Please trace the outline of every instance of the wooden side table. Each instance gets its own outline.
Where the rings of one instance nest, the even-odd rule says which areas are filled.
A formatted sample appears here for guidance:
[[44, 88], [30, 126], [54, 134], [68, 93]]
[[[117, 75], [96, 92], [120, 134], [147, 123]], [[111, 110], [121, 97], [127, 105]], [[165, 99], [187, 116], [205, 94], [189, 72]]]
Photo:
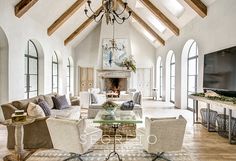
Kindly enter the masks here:
[[29, 117], [23, 122], [12, 122], [12, 120], [10, 119], [0, 122], [0, 124], [7, 126], [14, 126], [15, 128], [15, 153], [13, 154], [8, 155], [3, 158], [4, 161], [25, 161], [32, 153], [24, 151], [23, 139], [24, 133], [24, 125], [30, 124], [34, 122], [36, 120], [33, 118]]

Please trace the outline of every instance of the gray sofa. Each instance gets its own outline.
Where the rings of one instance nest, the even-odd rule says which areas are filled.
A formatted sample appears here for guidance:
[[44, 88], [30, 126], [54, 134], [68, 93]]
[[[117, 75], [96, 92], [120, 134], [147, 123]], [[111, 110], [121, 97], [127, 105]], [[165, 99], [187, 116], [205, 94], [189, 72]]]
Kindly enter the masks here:
[[[5, 119], [10, 119], [12, 114], [14, 113], [14, 111], [19, 109], [22, 110], [27, 111], [27, 109], [29, 102], [37, 103], [37, 102], [39, 98], [44, 100], [49, 104], [51, 112], [51, 116], [55, 116], [64, 117], [72, 119], [79, 119], [80, 117], [80, 107], [78, 106], [72, 106], [68, 108], [63, 110], [59, 110], [53, 109], [53, 104], [52, 97], [55, 97], [55, 94], [50, 94], [46, 95], [42, 95], [32, 98], [23, 100], [13, 101], [13, 102], [1, 105], [1, 106], [3, 113]], [[42, 117], [44, 118], [36, 118], [35, 122], [31, 124], [24, 126], [24, 137], [23, 142], [25, 150], [26, 149], [50, 148], [54, 147], [53, 146], [52, 143], [48, 129], [46, 122], [47, 117]], [[15, 145], [15, 138], [14, 127], [7, 127], [8, 133], [7, 148], [9, 149], [13, 149]]]

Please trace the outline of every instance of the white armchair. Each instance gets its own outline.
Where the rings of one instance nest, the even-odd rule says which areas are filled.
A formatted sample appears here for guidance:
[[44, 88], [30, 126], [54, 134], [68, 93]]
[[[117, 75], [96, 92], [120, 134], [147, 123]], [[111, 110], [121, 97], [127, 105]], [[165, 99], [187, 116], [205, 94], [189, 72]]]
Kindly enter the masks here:
[[142, 128], [138, 129], [138, 132], [141, 133], [141, 141], [143, 145], [145, 151], [149, 153], [154, 155], [156, 157], [152, 160], [154, 161], [160, 158], [167, 160], [169, 160], [168, 159], [164, 157], [164, 152], [174, 151], [178, 151], [181, 150], [187, 121], [180, 115], [179, 118], [146, 118], [145, 121], [145, 128]]
[[102, 130], [99, 129], [94, 127], [87, 127], [84, 119], [80, 120], [71, 120], [59, 118], [50, 118], [46, 120], [49, 131], [53, 145], [54, 149], [56, 149], [64, 151], [71, 153], [71, 157], [67, 158], [65, 161], [72, 159], [78, 158], [81, 161], [82, 161], [81, 156], [87, 152], [102, 136]]

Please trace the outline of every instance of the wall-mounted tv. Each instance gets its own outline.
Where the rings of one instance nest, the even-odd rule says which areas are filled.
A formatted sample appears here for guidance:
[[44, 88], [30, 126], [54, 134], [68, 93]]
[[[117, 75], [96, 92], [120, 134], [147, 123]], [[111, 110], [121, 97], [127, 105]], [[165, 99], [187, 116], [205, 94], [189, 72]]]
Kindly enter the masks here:
[[204, 78], [203, 85], [204, 89], [210, 89], [224, 95], [233, 96], [231, 95], [236, 96], [236, 47], [233, 47], [226, 49], [207, 54], [204, 57]]

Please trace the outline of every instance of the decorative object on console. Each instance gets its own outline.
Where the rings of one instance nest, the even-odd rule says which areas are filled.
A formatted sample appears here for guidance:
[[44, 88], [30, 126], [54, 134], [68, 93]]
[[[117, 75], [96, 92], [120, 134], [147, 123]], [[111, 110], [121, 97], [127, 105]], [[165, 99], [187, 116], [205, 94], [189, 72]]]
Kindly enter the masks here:
[[132, 70], [130, 71], [136, 72], [136, 64], [135, 60], [134, 60], [132, 55], [131, 54], [128, 58], [124, 59], [123, 63], [122, 61], [123, 67], [124, 65], [127, 69], [128, 70]]
[[[112, 38], [114, 39], [103, 39], [102, 51], [103, 55], [103, 69], [110, 70], [122, 70], [124, 60], [127, 58], [128, 58], [127, 48], [128, 44], [128, 40], [126, 39], [116, 39]], [[118, 49], [114, 50], [113, 46], [113, 44], [114, 46], [113, 41], [115, 41], [116, 47]]]
[[220, 95], [215, 92], [211, 90], [207, 90], [205, 94], [205, 97], [220, 97]]
[[106, 102], [102, 104], [103, 109], [105, 109], [106, 110], [108, 114], [113, 115], [114, 115], [114, 113], [116, 109], [118, 106], [117, 104], [111, 101], [106, 101]]
[[[118, 12], [117, 1], [118, 0], [102, 0], [102, 10], [99, 11], [101, 12], [95, 13], [91, 7], [91, 0], [87, 0], [87, 3], [89, 8], [93, 15], [93, 20], [94, 18], [95, 22], [100, 22], [105, 15], [106, 21], [107, 26], [110, 22], [110, 24], [114, 24], [114, 22], [118, 22], [116, 23], [120, 24], [124, 23], [131, 15], [132, 13], [133, 12], [129, 10], [128, 12], [128, 16], [124, 16], [126, 15], [124, 13], [127, 8], [128, 3], [126, 2], [122, 3], [124, 4], [124, 7], [122, 11]], [[88, 14], [88, 10], [86, 7], [84, 11], [86, 15], [86, 16], [90, 18], [90, 16]]]

